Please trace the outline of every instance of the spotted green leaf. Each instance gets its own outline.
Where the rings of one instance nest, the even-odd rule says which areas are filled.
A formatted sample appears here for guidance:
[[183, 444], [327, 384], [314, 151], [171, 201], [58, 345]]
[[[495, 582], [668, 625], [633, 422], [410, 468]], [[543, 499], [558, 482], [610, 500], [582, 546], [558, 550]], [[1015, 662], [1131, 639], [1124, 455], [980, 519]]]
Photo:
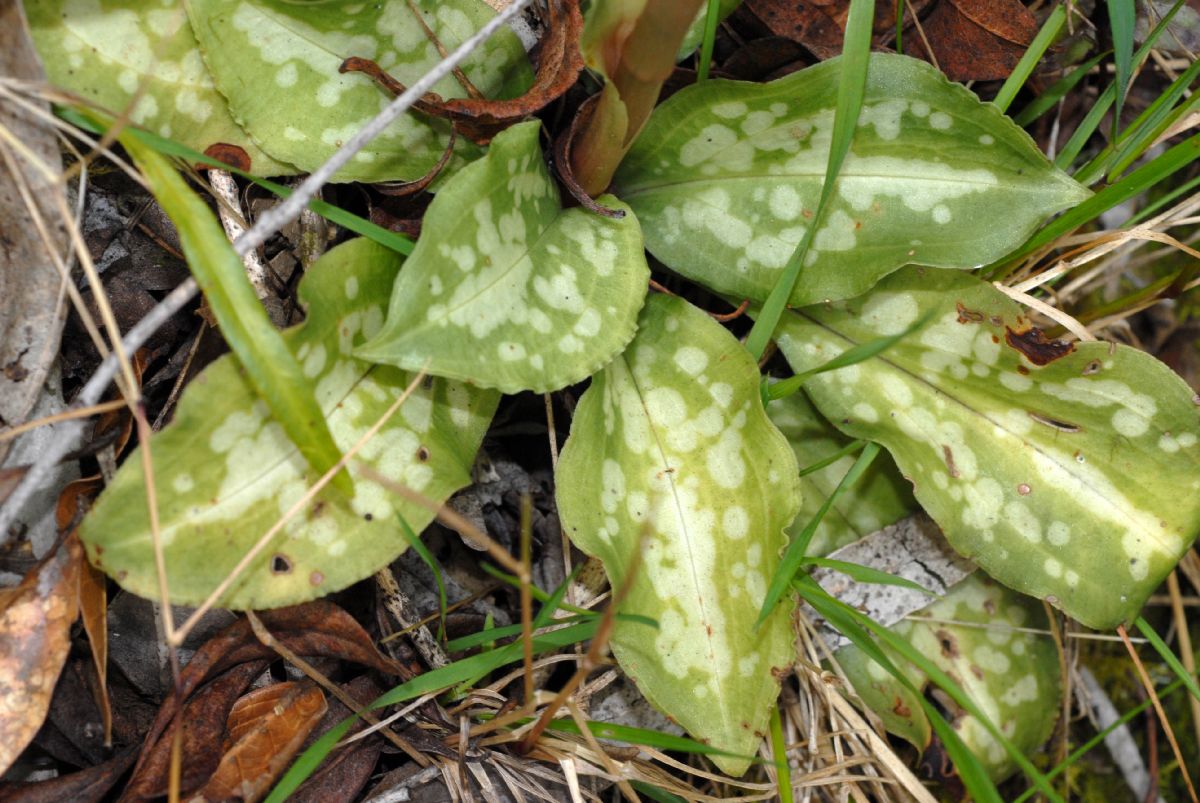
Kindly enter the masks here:
[[1200, 411], [1188, 386], [1166, 366], [1139, 350], [1109, 343], [1087, 343], [1072, 347], [1044, 341], [1013, 302], [986, 282], [964, 274], [908, 268], [884, 280], [874, 291], [857, 299], [795, 311], [784, 316], [778, 344], [796, 371], [808, 370], [856, 344], [900, 331], [928, 312], [932, 323], [871, 360], [814, 377], [805, 387], [820, 410], [846, 434], [883, 443], [913, 483], [917, 499], [941, 527], [952, 545], [1004, 584], [1052, 603], [1089, 626], [1105, 630], [1134, 617], [1147, 597], [1194, 541], [1200, 526]]
[[[1046, 629], [1046, 614], [1038, 603], [975, 573], [914, 617], [890, 628], [950, 676], [1020, 750], [1030, 756], [1048, 739], [1058, 716], [1062, 692], [1056, 646], [1049, 635], [1017, 629]], [[930, 744], [931, 726], [921, 706], [908, 689], [853, 644], [838, 651], [836, 657], [859, 697], [881, 718], [886, 728], [923, 750]], [[971, 715], [960, 711], [951, 722], [967, 747], [976, 754], [995, 783], [1014, 773], [1016, 766], [1000, 743]], [[922, 671], [892, 653], [890, 657], [918, 689], [929, 683]]]
[[25, 5], [33, 37], [50, 81], [118, 114], [141, 91], [129, 117], [136, 124], [202, 152], [216, 144], [240, 147], [250, 159], [250, 172], [259, 175], [289, 175], [299, 172], [295, 166], [272, 158], [262, 151], [234, 121], [224, 97], [217, 91], [203, 61], [181, 2], [151, 3], [140, 0], [43, 0]]
[[[188, 386], [172, 424], [151, 440], [162, 539], [172, 600], [182, 604], [197, 604], [220, 583], [241, 557], [317, 479], [230, 356], [215, 362]], [[310, 306], [306, 322], [283, 333], [311, 382], [339, 449], [350, 449], [405, 389], [412, 376], [392, 367], [371, 365], [351, 357], [352, 348], [383, 325], [383, 303], [402, 260], [396, 253], [361, 238], [330, 251], [312, 267], [300, 288], [300, 299]], [[407, 545], [400, 516], [417, 532], [432, 519], [427, 509], [400, 499], [366, 477], [356, 476], [353, 499], [326, 488], [291, 521], [222, 600], [222, 606], [238, 609], [284, 606], [325, 595], [366, 577], [403, 552]], [[423, 383], [355, 458], [380, 474], [438, 501], [469, 482], [471, 464], [498, 400], [498, 394], [440, 379]], [[146, 597], [158, 595], [140, 455], [128, 458], [80, 528], [90, 559], [129, 590]]]
[[[790, 604], [780, 605], [756, 631], [754, 625], [785, 540], [783, 532], [799, 508], [798, 469], [790, 448], [763, 411], [756, 364], [733, 336], [702, 312], [681, 299], [657, 295], [649, 298], [640, 318], [638, 334], [623, 355], [598, 374], [580, 401], [556, 473], [558, 506], [565, 531], [582, 550], [602, 560], [614, 589], [630, 584], [623, 610], [656, 619], [658, 628], [618, 620], [611, 639], [618, 662], [651, 701], [699, 739], [725, 751], [752, 756], [766, 730], [768, 713], [780, 689], [771, 669], [789, 665], [793, 658]], [[714, 760], [726, 772], [740, 776], [749, 760], [723, 756]], [[631, 578], [630, 565], [638, 554], [641, 562]]]
[[[1047, 215], [1083, 200], [1090, 192], [1051, 165], [1027, 135], [999, 112], [925, 63], [907, 57], [872, 53], [864, 100], [853, 145], [841, 169], [829, 211], [816, 234], [790, 301], [795, 306], [864, 293], [881, 277], [908, 263], [948, 268], [968, 268], [997, 259], [1021, 243]], [[657, 108], [615, 177], [616, 192], [643, 221], [648, 250], [671, 268], [722, 293], [765, 301], [816, 210], [828, 157], [842, 60], [832, 59], [765, 85], [712, 79], [679, 92]]]
[[[429, 372], [511, 392], [523, 390], [552, 391], [582, 380], [609, 362], [632, 339], [649, 277], [639, 226], [632, 213], [617, 221], [576, 208], [563, 211], [556, 186], [545, 165], [539, 144], [540, 122], [532, 121], [509, 128], [494, 139], [487, 154], [447, 181], [426, 213], [420, 240], [396, 284], [384, 329], [357, 353], [365, 358], [414, 370], [427, 363]], [[626, 210], [617, 200], [605, 197], [601, 203]]]
[[[457, 47], [495, 15], [483, 0], [417, 0], [413, 3], [297, 3], [286, 0], [186, 0], [188, 15], [207, 66], [239, 123], [269, 154], [311, 172], [391, 101], [365, 74], [337, 72], [344, 59], [353, 56], [371, 59], [404, 85], [412, 84], [442, 59], [411, 7], [415, 7], [447, 51]], [[438, 162], [448, 144], [448, 125], [409, 113], [364, 148], [336, 177], [343, 181], [413, 180], [422, 177]], [[462, 70], [485, 98], [518, 96], [533, 79], [522, 45], [511, 31], [502, 28], [462, 63]], [[443, 97], [461, 97], [467, 93], [451, 76], [433, 88]], [[468, 154], [476, 150], [460, 139]]]
[[[890, 458], [883, 454], [878, 457], [855, 484], [840, 494], [815, 531], [805, 554], [823, 556], [895, 522], [914, 510], [915, 504], [909, 487]], [[801, 469], [834, 455], [851, 442], [823, 418], [803, 393], [796, 393], [770, 403], [767, 408], [770, 419], [787, 439]], [[805, 527], [855, 463], [854, 455], [846, 455], [825, 467], [801, 477], [802, 503], [800, 512], [788, 532], [793, 539]]]

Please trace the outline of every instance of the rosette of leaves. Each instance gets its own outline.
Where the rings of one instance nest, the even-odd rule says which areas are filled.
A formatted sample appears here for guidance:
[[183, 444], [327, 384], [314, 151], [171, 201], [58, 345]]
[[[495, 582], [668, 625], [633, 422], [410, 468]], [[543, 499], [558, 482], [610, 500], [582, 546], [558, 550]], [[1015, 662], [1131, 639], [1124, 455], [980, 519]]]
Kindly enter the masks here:
[[912, 482], [916, 498], [941, 527], [952, 546], [1005, 585], [1056, 605], [1091, 628], [1107, 629], [1130, 620], [1195, 539], [1200, 525], [1200, 411], [1188, 386], [1166, 366], [1142, 351], [1110, 343], [1067, 344], [1046, 339], [1007, 296], [975, 276], [909, 267], [885, 279], [872, 292], [855, 299], [786, 313], [778, 331], [779, 346], [797, 373], [816, 367], [855, 345], [901, 332], [926, 315], [930, 323], [874, 358], [811, 378], [805, 388], [821, 412], [845, 434], [882, 443]]
[[597, 375], [580, 401], [556, 471], [557, 501], [565, 532], [584, 551], [601, 559], [616, 594], [625, 594], [622, 609], [655, 619], [659, 626], [616, 620], [611, 643], [617, 660], [647, 698], [696, 737], [727, 753], [713, 758], [726, 773], [743, 774], [763, 734], [780, 685], [772, 670], [790, 665], [794, 656], [789, 604], [780, 606], [756, 629], [755, 624], [790, 524], [800, 504], [798, 470], [790, 447], [763, 411], [756, 363], [727, 330], [682, 299], [656, 295], [646, 300], [636, 337], [623, 354]]
[[[831, 207], [815, 235], [789, 303], [799, 305], [860, 295], [882, 277], [907, 263], [947, 268], [973, 268], [999, 258], [1022, 242], [1046, 216], [1085, 199], [1091, 193], [1049, 162], [1029, 136], [991, 104], [986, 104], [928, 64], [903, 56], [871, 53], [866, 90], [854, 140], [839, 174]], [[828, 160], [841, 61], [835, 58], [766, 84], [711, 80], [683, 89], [658, 106], [614, 177], [615, 192], [632, 207], [645, 227], [647, 249], [668, 267], [719, 292], [764, 302], [814, 216]]]
[[[268, 529], [296, 504], [318, 477], [271, 416], [232, 355], [213, 363], [187, 387], [172, 423], [150, 441], [158, 506], [159, 530], [172, 602], [196, 605], [208, 596]], [[355, 347], [383, 326], [383, 305], [403, 258], [363, 238], [335, 247], [314, 264], [300, 286], [299, 297], [308, 307], [308, 319], [283, 334], [309, 378], [338, 448], [344, 453], [357, 443], [411, 383], [412, 375], [396, 368], [364, 362], [351, 355]], [[329, 486], [304, 505], [219, 602], [234, 609], [279, 607], [326, 595], [372, 574], [406, 549], [405, 523], [419, 533], [434, 515], [369, 478], [356, 475], [352, 498]], [[471, 466], [500, 394], [439, 378], [421, 384], [354, 458], [384, 478], [439, 502], [469, 482]], [[157, 597], [158, 586], [142, 459], [130, 455], [79, 529], [90, 559], [125, 588], [142, 596]]]

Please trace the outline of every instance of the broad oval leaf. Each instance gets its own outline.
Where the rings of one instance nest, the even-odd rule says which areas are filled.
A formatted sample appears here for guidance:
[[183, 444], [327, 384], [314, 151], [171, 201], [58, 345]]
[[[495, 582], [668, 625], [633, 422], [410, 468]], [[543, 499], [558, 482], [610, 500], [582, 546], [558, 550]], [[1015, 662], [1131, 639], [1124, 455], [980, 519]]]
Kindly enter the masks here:
[[[1021, 751], [1030, 756], [1049, 738], [1059, 714], [1062, 691], [1057, 648], [1048, 634], [1027, 632], [1047, 627], [1043, 606], [975, 572], [913, 618], [890, 628], [957, 682], [962, 689]], [[857, 647], [852, 645], [839, 650], [835, 656], [860, 698], [881, 718], [887, 730], [902, 737], [922, 751], [930, 744], [931, 726], [921, 706], [908, 689]], [[960, 711], [952, 723], [966, 746], [976, 754], [995, 783], [1014, 773], [1016, 766], [1003, 747], [975, 717]], [[930, 682], [922, 671], [882, 646], [917, 689]]]
[[[885, 453], [880, 455], [855, 483], [840, 494], [815, 530], [805, 554], [813, 556], [822, 556], [892, 524], [912, 512], [917, 507], [909, 486], [904, 481], [892, 460]], [[836, 454], [851, 442], [824, 418], [801, 391], [771, 402], [767, 407], [769, 417], [788, 441], [802, 470]], [[855, 456], [847, 455], [824, 467], [801, 477], [802, 501], [800, 511], [789, 530], [789, 535], [794, 538], [806, 527], [854, 464]]]
[[[260, 149], [233, 119], [224, 97], [218, 92], [203, 61], [182, 3], [153, 4], [138, 0], [41, 0], [26, 5], [33, 36], [50, 81], [118, 114], [141, 92], [129, 115], [133, 123], [202, 152], [216, 145], [232, 146], [244, 152], [251, 173], [262, 176], [296, 174], [297, 167], [272, 158]], [[216, 151], [217, 158], [227, 158], [227, 151]]]
[[[727, 752], [752, 756], [762, 736], [780, 685], [770, 670], [789, 665], [794, 658], [789, 604], [780, 605], [756, 631], [755, 623], [785, 540], [783, 533], [799, 507], [798, 470], [790, 448], [763, 411], [756, 364], [728, 331], [682, 299], [656, 295], [647, 300], [636, 337], [624, 354], [597, 375], [580, 401], [556, 473], [558, 506], [565, 531], [579, 548], [602, 560], [614, 589], [630, 583], [623, 611], [655, 618], [659, 628], [617, 620], [611, 641], [618, 662], [651, 701], [699, 739]], [[741, 775], [749, 760], [726, 756], [713, 759], [726, 773]], [[630, 578], [630, 565], [640, 553], [640, 564]]]
[[[872, 53], [864, 101], [852, 147], [841, 169], [825, 223], [816, 234], [789, 303], [799, 305], [860, 295], [885, 275], [906, 264], [963, 269], [990, 262], [1016, 247], [1046, 215], [1081, 201], [1091, 194], [1044, 158], [1031, 139], [999, 111], [924, 63], [904, 56]], [[657, 108], [615, 177], [616, 190], [644, 223], [648, 250], [672, 269], [719, 292], [759, 301], [766, 300], [816, 210], [828, 158], [841, 60], [833, 59], [766, 84], [713, 80], [680, 91]]]
[[[288, 510], [317, 478], [229, 356], [211, 365], [187, 387], [173, 422], [151, 441], [161, 530], [172, 602], [196, 605], [212, 591], [256, 541]], [[402, 257], [363, 238], [335, 248], [314, 264], [299, 290], [310, 311], [306, 322], [283, 333], [311, 382], [337, 446], [344, 452], [354, 445], [408, 385], [412, 376], [393, 367], [373, 365], [351, 357], [352, 348], [382, 326], [383, 306]], [[357, 476], [352, 500], [327, 487], [291, 521], [219, 603], [233, 609], [279, 607], [322, 596], [367, 577], [407, 548], [401, 517], [417, 532], [433, 518], [429, 510], [398, 498], [365, 477]], [[355, 458], [389, 479], [439, 501], [469, 482], [472, 462], [499, 398], [497, 394], [442, 380], [424, 382]], [[82, 525], [80, 533], [90, 559], [127, 589], [142, 596], [156, 597], [157, 583], [140, 455], [131, 455]]]
[[[237, 120], [265, 151], [310, 173], [392, 100], [363, 73], [339, 74], [339, 66], [348, 57], [370, 58], [402, 84], [411, 85], [442, 59], [434, 42], [428, 37], [417, 12], [447, 51], [455, 49], [496, 14], [483, 0], [418, 0], [413, 3], [297, 3], [286, 0], [186, 0], [187, 12], [207, 66]], [[415, 180], [427, 174], [438, 162], [449, 143], [449, 125], [408, 114], [401, 117], [353, 158], [335, 177], [341, 181]], [[505, 27], [493, 35], [460, 66], [464, 74], [485, 97], [514, 96], [527, 88], [533, 76], [518, 38]], [[433, 89], [444, 98], [464, 96], [467, 92], [450, 76]], [[476, 151], [462, 139], [456, 150]]]
[[812, 368], [858, 343], [899, 332], [927, 313], [933, 317], [926, 327], [869, 361], [813, 377], [805, 387], [821, 411], [848, 435], [881, 442], [914, 485], [915, 495], [957, 549], [1006, 585], [1051, 602], [1088, 626], [1106, 630], [1132, 618], [1200, 532], [1200, 411], [1188, 386], [1169, 368], [1143, 352], [1124, 346], [1098, 342], [1070, 345], [1046, 341], [1012, 301], [989, 284], [969, 275], [908, 267], [883, 281], [874, 291], [858, 299], [794, 311], [782, 318], [778, 344], [796, 372]]
[[540, 122], [532, 121], [509, 128], [494, 139], [487, 154], [447, 181], [425, 214], [421, 237], [393, 290], [384, 330], [357, 352], [360, 357], [416, 370], [427, 363], [429, 372], [508, 392], [556, 390], [584, 379], [609, 362], [633, 338], [649, 275], [638, 222], [616, 199], [605, 197], [601, 202], [627, 211], [625, 217], [615, 221], [578, 208], [562, 210], [557, 188], [546, 167], [539, 146]]

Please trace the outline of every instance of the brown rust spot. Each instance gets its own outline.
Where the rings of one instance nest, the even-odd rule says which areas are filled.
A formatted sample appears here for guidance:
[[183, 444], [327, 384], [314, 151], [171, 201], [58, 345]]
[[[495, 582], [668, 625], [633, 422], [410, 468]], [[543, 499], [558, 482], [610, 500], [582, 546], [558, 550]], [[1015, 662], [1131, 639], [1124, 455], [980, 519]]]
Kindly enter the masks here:
[[939, 629], [934, 633], [940, 644], [942, 655], [947, 658], [954, 659], [960, 655], [956, 638], [948, 631], [944, 629]]
[[[216, 143], [204, 149], [204, 155], [231, 167], [244, 172], [250, 172], [252, 166], [251, 159], [246, 151], [239, 146], [227, 143]], [[208, 165], [197, 165], [198, 170], [208, 169]]]
[[950, 477], [956, 479], [960, 477], [960, 473], [956, 466], [951, 448], [947, 445], [943, 445], [942, 448], [945, 462], [947, 466]]
[[1098, 360], [1091, 360], [1084, 368], [1082, 372], [1083, 375], [1092, 375], [1098, 373], [1102, 368], [1102, 363]]
[[429, 449], [425, 445], [421, 445], [418, 449], [416, 454], [417, 458], [420, 462], [424, 462], [428, 461], [430, 457], [430, 453]]
[[1024, 375], [1028, 375], [1030, 372], [1029, 368], [1022, 364], [1018, 364], [1016, 369], [1019, 374]]
[[1017, 486], [1017, 492], [1022, 496], [1027, 496], [1032, 492], [1032, 488], [1028, 484], [1022, 483]]
[[969, 665], [969, 671], [980, 681], [984, 680], [984, 673], [982, 669], [978, 666], [974, 664]]
[[900, 697], [896, 695], [892, 709], [893, 713], [901, 717], [906, 718], [911, 717], [912, 713], [911, 709], [907, 706], [904, 703]]
[[309, 581], [312, 586], [320, 586], [324, 581], [324, 576], [322, 572], [314, 570], [314, 571], [310, 573]]
[[956, 308], [958, 315], [957, 320], [960, 324], [973, 323], [981, 323], [987, 318], [983, 312], [972, 310], [964, 306], [961, 301], [956, 301]]
[[272, 557], [270, 568], [271, 573], [277, 575], [290, 574], [293, 568], [292, 562], [290, 558], [282, 553], [277, 553]]
[[1075, 350], [1075, 344], [1056, 340], [1049, 340], [1041, 330], [1036, 327], [1031, 327], [1027, 330], [1019, 332], [1005, 326], [1005, 340], [1008, 345], [1020, 352], [1033, 364], [1039, 366], [1044, 366], [1071, 353]]

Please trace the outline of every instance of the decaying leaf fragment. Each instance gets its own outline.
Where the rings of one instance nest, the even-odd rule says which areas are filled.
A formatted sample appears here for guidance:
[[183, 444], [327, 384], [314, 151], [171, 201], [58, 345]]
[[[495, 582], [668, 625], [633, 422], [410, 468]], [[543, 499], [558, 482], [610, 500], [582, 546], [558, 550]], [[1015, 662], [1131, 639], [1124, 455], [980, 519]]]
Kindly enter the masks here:
[[[631, 583], [624, 610], [657, 619], [658, 628], [617, 620], [611, 643], [618, 662], [651, 701], [699, 739], [736, 755], [713, 758], [724, 771], [740, 776], [765, 732], [768, 713], [780, 689], [773, 669], [789, 666], [794, 656], [789, 604], [782, 604], [756, 629], [755, 624], [785, 540], [783, 533], [801, 503], [797, 469], [792, 452], [763, 410], [757, 366], [735, 337], [701, 311], [679, 298], [655, 295], [645, 303], [636, 337], [623, 354], [597, 375], [579, 403], [556, 473], [558, 506], [565, 531], [578, 547], [602, 560], [613, 587]], [[640, 552], [640, 564], [631, 578], [630, 567]]]
[[[152, 450], [164, 552], [173, 602], [198, 604], [220, 583], [250, 548], [318, 479], [230, 357], [214, 363], [187, 387], [173, 423], [155, 437]], [[409, 385], [413, 376], [394, 368], [366, 363], [351, 356], [355, 348], [382, 328], [385, 300], [401, 263], [401, 256], [362, 238], [334, 248], [311, 267], [298, 292], [310, 311], [306, 322], [283, 333], [317, 395], [338, 449], [346, 453]], [[402, 500], [369, 479], [357, 477], [353, 499], [327, 488], [310, 501], [289, 523], [221, 602], [227, 608], [270, 608], [323, 596], [371, 574], [408, 548], [400, 517], [419, 532], [433, 517], [426, 508]], [[498, 394], [443, 380], [432, 380], [422, 384], [355, 458], [392, 480], [439, 501], [469, 482], [471, 464], [498, 400]], [[131, 455], [80, 527], [90, 560], [128, 589], [143, 596], [156, 597], [157, 587], [141, 459]]]
[[1200, 533], [1200, 412], [1187, 385], [1167, 367], [1145, 353], [1125, 346], [1094, 342], [1067, 348], [1046, 343], [1030, 354], [1031, 324], [1017, 305], [985, 281], [962, 274], [909, 267], [884, 280], [870, 293], [849, 301], [810, 307], [784, 315], [778, 344], [796, 372], [814, 368], [853, 345], [900, 332], [928, 313], [932, 322], [875, 358], [812, 378], [805, 386], [818, 408], [846, 434], [883, 443], [912, 484], [916, 498], [941, 527], [952, 545], [1005, 585], [1050, 602], [1089, 626], [1104, 630], [1131, 619]]

